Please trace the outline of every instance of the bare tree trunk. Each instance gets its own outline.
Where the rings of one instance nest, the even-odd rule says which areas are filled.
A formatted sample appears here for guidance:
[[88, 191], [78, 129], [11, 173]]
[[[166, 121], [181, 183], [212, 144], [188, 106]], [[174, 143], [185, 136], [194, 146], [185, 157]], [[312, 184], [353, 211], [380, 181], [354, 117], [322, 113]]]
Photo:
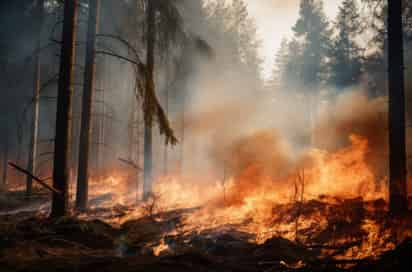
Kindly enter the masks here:
[[7, 123], [6, 124], [5, 137], [4, 141], [3, 156], [4, 156], [3, 161], [3, 170], [2, 185], [2, 189], [6, 189], [8, 183], [7, 181], [8, 169], [8, 165], [9, 147], [9, 131]]
[[[155, 36], [156, 31], [155, 28], [155, 9], [153, 1], [149, 0], [147, 8], [147, 38], [146, 79], [145, 85], [146, 91], [146, 98], [151, 90], [155, 88], [154, 79], [154, 58]], [[152, 129], [153, 123], [152, 116], [153, 115], [149, 114], [150, 118], [145, 118], [144, 131], [144, 171], [143, 198], [146, 199], [149, 197], [152, 192]], [[150, 103], [149, 99], [146, 99], [145, 103]]]
[[[91, 118], [95, 85], [95, 75], [96, 69], [95, 58], [96, 36], [98, 30], [99, 20], [100, 0], [89, 0], [89, 9], [88, 28], [84, 79], [82, 103], [81, 128], [80, 134], [79, 155], [78, 175], [76, 201], [76, 209], [83, 210], [87, 209], [88, 193], [89, 167], [89, 156], [90, 150], [92, 129], [91, 122]], [[102, 143], [96, 143], [99, 145]]]
[[408, 208], [407, 191], [407, 180], [405, 130], [405, 101], [404, 78], [403, 39], [402, 14], [402, 0], [388, 0], [388, 46], [389, 68], [389, 164], [390, 178], [389, 182], [390, 198], [390, 212], [394, 214], [398, 214], [406, 212]]
[[184, 149], [185, 143], [185, 126], [186, 120], [185, 116], [186, 98], [186, 94], [184, 91], [183, 95], [182, 102], [181, 108], [182, 106], [182, 115], [181, 120], [182, 124], [181, 129], [181, 135], [180, 148], [179, 161], [178, 170], [180, 175], [183, 175], [184, 165], [184, 159], [185, 147]]
[[[40, 90], [41, 84], [41, 61], [40, 63], [41, 35], [42, 25], [44, 14], [44, 1], [42, 0], [37, 2], [37, 10], [36, 14], [40, 19], [38, 33], [37, 42], [35, 52], [36, 52], [35, 56], [34, 65], [35, 66], [33, 88], [33, 105], [31, 125], [30, 145], [28, 163], [27, 170], [35, 175], [36, 169], [37, 145], [38, 137], [39, 115]], [[26, 197], [30, 197], [32, 193], [32, 188], [33, 182], [31, 177], [27, 176], [26, 181]]]
[[102, 102], [101, 105], [102, 109], [99, 128], [99, 132], [98, 157], [98, 167], [97, 169], [99, 178], [102, 179], [104, 176], [105, 160], [105, 156], [104, 152], [106, 147], [106, 141], [105, 137], [106, 125], [106, 113], [105, 90], [103, 87], [102, 92], [101, 98]]
[[[40, 85], [41, 75], [40, 58], [38, 53], [35, 58], [35, 74], [33, 94], [33, 108], [31, 124], [30, 146], [28, 162], [27, 170], [35, 175], [36, 169], [37, 145], [38, 136], [39, 114], [39, 103]], [[30, 197], [32, 193], [32, 186], [33, 182], [31, 177], [27, 176], [26, 181], [26, 197]]]
[[78, 0], [64, 1], [64, 13], [62, 37], [62, 42], [60, 60], [60, 66], [58, 86], [58, 92], [55, 134], [54, 163], [53, 176], [53, 187], [62, 192], [61, 194], [53, 193], [51, 217], [61, 217], [66, 215], [68, 207], [68, 187], [70, 175], [70, 159], [71, 137], [72, 101], [72, 95], [73, 91], [72, 86], [74, 76], [73, 71], [75, 61], [76, 27]]
[[[168, 65], [165, 72], [166, 74], [165, 79], [166, 77], [165, 83], [166, 81], [165, 96], [165, 107], [166, 115], [169, 116], [169, 89], [170, 73]], [[168, 175], [168, 144], [165, 143], [164, 148], [164, 159], [163, 157], [164, 163], [164, 174], [165, 176]]]

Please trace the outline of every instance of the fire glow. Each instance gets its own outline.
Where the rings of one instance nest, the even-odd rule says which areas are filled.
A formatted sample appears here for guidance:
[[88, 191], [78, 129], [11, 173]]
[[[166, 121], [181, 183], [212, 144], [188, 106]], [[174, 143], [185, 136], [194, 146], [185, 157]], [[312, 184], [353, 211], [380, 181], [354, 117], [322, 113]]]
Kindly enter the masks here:
[[[366, 205], [386, 198], [386, 186], [378, 187], [376, 178], [365, 159], [369, 151], [368, 139], [352, 134], [349, 139], [349, 144], [333, 152], [317, 149], [308, 150], [292, 167], [288, 165], [280, 174], [266, 169], [267, 160], [280, 161], [279, 154], [268, 155], [270, 150], [264, 153], [264, 161], [247, 152], [247, 160], [241, 161], [241, 151], [232, 153], [235, 157], [228, 160], [233, 170], [225, 182], [208, 178], [184, 177], [171, 175], [158, 178], [155, 183], [153, 196], [149, 201], [135, 205], [124, 215], [110, 221], [117, 224], [147, 216], [153, 216], [154, 220], [162, 220], [160, 214], [181, 209], [191, 210], [183, 215], [181, 224], [164, 236], [181, 235], [187, 233], [195, 233], [200, 234], [205, 231], [215, 230], [219, 232], [230, 229], [252, 234], [251, 242], [261, 244], [273, 237], [279, 236], [291, 240], [304, 241], [309, 240], [304, 234], [299, 234], [299, 230], [317, 229], [317, 231], [328, 228], [328, 212], [316, 211], [308, 212], [303, 207], [319, 201], [331, 206], [343, 204], [346, 199], [358, 199]], [[366, 233], [361, 245], [348, 249], [342, 257], [359, 257], [375, 256], [394, 247], [394, 243], [387, 242], [391, 235], [389, 231], [380, 227], [378, 223], [371, 219], [366, 219], [360, 223], [362, 230]], [[95, 186], [100, 189], [98, 195], [111, 192], [112, 196], [108, 206], [125, 205], [136, 202], [136, 192], [130, 192], [130, 183], [127, 187], [126, 175], [118, 175], [109, 177]], [[163, 238], [158, 245], [152, 246], [157, 256], [170, 249]], [[270, 141], [275, 139], [266, 134], [256, 134], [251, 138], [265, 139]], [[301, 211], [296, 211], [296, 207], [300, 207]], [[280, 152], [277, 148], [272, 152]]]

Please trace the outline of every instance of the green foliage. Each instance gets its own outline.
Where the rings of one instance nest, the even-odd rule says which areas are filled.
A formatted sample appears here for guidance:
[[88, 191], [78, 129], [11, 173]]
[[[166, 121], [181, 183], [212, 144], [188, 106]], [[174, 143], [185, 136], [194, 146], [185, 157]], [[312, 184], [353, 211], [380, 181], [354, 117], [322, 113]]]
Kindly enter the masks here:
[[257, 38], [257, 29], [255, 23], [248, 13], [247, 6], [243, 0], [234, 0], [229, 4], [225, 1], [219, 0], [209, 2], [206, 6], [207, 20], [205, 23], [206, 32], [212, 47], [216, 49], [215, 55], [219, 61], [219, 65], [218, 69], [222, 77], [229, 78], [227, 77], [242, 78], [242, 80], [247, 86], [241, 89], [246, 89], [252, 92], [258, 90], [262, 87], [261, 72], [261, 66], [262, 62], [258, 52], [261, 43]]
[[[283, 41], [280, 48], [276, 54], [274, 71], [269, 86], [273, 88], [278, 88], [290, 90], [297, 90], [301, 89], [310, 90], [318, 90], [324, 82], [335, 88], [342, 89], [362, 83], [366, 83], [370, 95], [377, 96], [386, 94], [387, 84], [387, 72], [386, 1], [380, 0], [361, 0], [365, 7], [364, 14], [360, 15], [360, 8], [356, 0], [344, 0], [339, 8], [338, 14], [334, 24], [330, 27], [326, 17], [323, 12], [322, 1], [318, 0], [301, 0], [299, 17], [293, 28], [294, 35], [293, 39]], [[407, 68], [412, 65], [411, 54], [408, 49], [412, 43], [412, 1], [404, 1], [405, 57], [405, 64]], [[364, 46], [359, 44], [359, 40], [364, 40], [369, 37], [369, 42]]]
[[299, 89], [302, 85], [301, 79], [302, 77], [302, 66], [303, 62], [302, 53], [302, 46], [298, 40], [294, 39], [290, 41], [284, 39], [281, 44], [280, 48], [275, 57], [275, 68], [273, 72], [272, 81], [273, 81], [272, 86], [276, 85], [282, 89], [295, 90]]
[[273, 72], [272, 81], [277, 81], [280, 88], [291, 90], [297, 90], [304, 86], [307, 91], [318, 92], [320, 85], [323, 83], [327, 69], [327, 57], [330, 50], [331, 43], [330, 38], [332, 32], [327, 19], [323, 11], [323, 5], [322, 1], [308, 0], [302, 0], [300, 4], [299, 18], [296, 23], [292, 28], [295, 36], [290, 41], [284, 40], [275, 58], [275, 68]]
[[330, 68], [329, 83], [335, 86], [339, 89], [347, 88], [360, 82], [362, 66], [362, 48], [357, 44], [356, 39], [362, 32], [361, 24], [361, 20], [356, 2], [353, 0], [345, 0], [340, 7], [335, 26], [337, 34], [333, 39], [329, 57], [330, 59], [329, 64]]
[[309, 88], [316, 89], [319, 85], [321, 83], [324, 70], [324, 66], [326, 59], [326, 55], [330, 45], [330, 41], [329, 38], [331, 34], [328, 21], [323, 11], [323, 1], [307, 0], [302, 0], [300, 6], [299, 17], [293, 29], [296, 38], [299, 39], [302, 45], [302, 72], [301, 72], [303, 84]]

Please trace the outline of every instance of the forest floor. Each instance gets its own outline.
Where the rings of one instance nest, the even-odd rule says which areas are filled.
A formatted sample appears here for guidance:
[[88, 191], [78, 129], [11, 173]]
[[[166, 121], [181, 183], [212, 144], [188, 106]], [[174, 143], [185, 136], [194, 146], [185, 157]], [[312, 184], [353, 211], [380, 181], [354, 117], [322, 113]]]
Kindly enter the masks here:
[[[56, 220], [50, 219], [43, 213], [37, 211], [47, 206], [48, 195], [36, 192], [30, 200], [24, 199], [24, 192], [0, 193], [0, 272], [23, 271], [123, 271], [255, 271], [411, 271], [407, 268], [412, 258], [412, 241], [408, 236], [412, 229], [412, 215], [407, 215], [403, 221], [390, 219], [385, 212], [383, 201], [366, 202], [356, 199], [336, 201], [332, 204], [323, 200], [309, 201], [303, 206], [289, 205], [279, 205], [275, 211], [283, 213], [282, 220], [290, 221], [298, 209], [302, 218], [323, 214], [328, 219], [322, 228], [311, 224], [296, 231], [302, 239], [290, 240], [276, 235], [261, 243], [254, 243], [252, 234], [240, 231], [234, 225], [226, 225], [200, 231], [170, 233], [173, 229], [182, 228], [182, 217], [195, 209], [174, 210], [128, 220], [122, 224], [114, 225], [97, 218], [104, 218], [110, 212], [110, 217], [121, 217], [128, 212], [129, 207], [116, 207], [116, 209], [100, 209], [91, 211], [86, 221], [84, 215], [67, 217]], [[366, 231], [364, 222], [373, 222], [374, 230]]]

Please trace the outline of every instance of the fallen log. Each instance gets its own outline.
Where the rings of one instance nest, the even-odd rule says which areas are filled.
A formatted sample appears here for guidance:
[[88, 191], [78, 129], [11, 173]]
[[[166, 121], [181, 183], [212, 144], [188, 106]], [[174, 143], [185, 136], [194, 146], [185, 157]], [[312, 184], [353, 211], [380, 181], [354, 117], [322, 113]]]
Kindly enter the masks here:
[[35, 181], [39, 183], [40, 185], [54, 193], [55, 193], [61, 196], [62, 194], [62, 192], [49, 185], [39, 178], [35, 176], [27, 170], [17, 165], [12, 162], [9, 162], [7, 163], [15, 169], [19, 171], [33, 179]]

